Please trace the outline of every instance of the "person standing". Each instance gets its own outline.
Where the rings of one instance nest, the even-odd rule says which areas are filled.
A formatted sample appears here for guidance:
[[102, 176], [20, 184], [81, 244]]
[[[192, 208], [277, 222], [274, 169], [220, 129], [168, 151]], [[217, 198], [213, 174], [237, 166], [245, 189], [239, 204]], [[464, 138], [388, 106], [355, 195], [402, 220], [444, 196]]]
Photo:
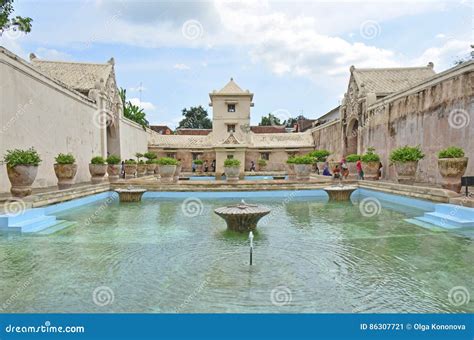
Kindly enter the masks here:
[[209, 168], [209, 166], [207, 160], [205, 160], [204, 163], [204, 172], [208, 172]]
[[255, 163], [252, 159], [250, 167], [250, 171], [253, 172], [256, 170]]
[[349, 175], [349, 171], [347, 163], [345, 158], [343, 157], [340, 163], [341, 167], [341, 175], [343, 179], [347, 179], [348, 175]]
[[357, 160], [356, 164], [357, 174], [358, 180], [363, 180], [364, 178], [364, 172], [363, 172], [361, 160], [359, 160], [361, 159]]

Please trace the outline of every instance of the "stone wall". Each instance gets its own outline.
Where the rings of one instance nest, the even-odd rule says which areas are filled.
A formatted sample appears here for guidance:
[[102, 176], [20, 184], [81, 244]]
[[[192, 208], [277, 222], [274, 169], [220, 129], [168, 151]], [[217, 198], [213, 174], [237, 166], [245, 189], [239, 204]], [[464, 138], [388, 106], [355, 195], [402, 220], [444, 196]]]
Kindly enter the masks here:
[[420, 144], [426, 156], [419, 164], [417, 180], [421, 182], [440, 183], [440, 177], [437, 166], [437, 152], [441, 149], [453, 145], [462, 147], [470, 159], [466, 175], [474, 175], [474, 62], [468, 62], [440, 74], [426, 82], [408, 90], [388, 96], [368, 108], [368, 117], [359, 132], [361, 139], [361, 151], [364, 152], [372, 145], [381, 156], [384, 167], [383, 176], [386, 179], [396, 180], [395, 168], [389, 164], [389, 155], [392, 149], [406, 145], [416, 146]]
[[[72, 153], [77, 159], [78, 171], [75, 182], [84, 182], [90, 180], [88, 165], [93, 155], [100, 155], [106, 153], [105, 130], [93, 124], [96, 111], [95, 104], [83, 96], [62, 86], [56, 82], [38, 72], [27, 63], [7, 51], [0, 49], [0, 155], [3, 159], [6, 150], [18, 148], [24, 149], [34, 146], [43, 160], [39, 167], [38, 174], [34, 183], [34, 187], [42, 187], [56, 185], [57, 181], [53, 168], [54, 160], [58, 153]], [[10, 186], [6, 171], [6, 166], [2, 164], [0, 168], [0, 192], [9, 192]]]
[[336, 160], [340, 160], [342, 156], [342, 128], [340, 119], [326, 124], [316, 127], [312, 129], [312, 134], [314, 139], [315, 145], [315, 149], [324, 149], [332, 152], [330, 157]]
[[143, 127], [136, 123], [122, 116], [119, 121], [119, 129], [120, 151], [120, 155], [122, 159], [128, 159], [132, 158], [135, 159], [135, 152], [143, 153], [147, 152], [148, 148], [148, 132]]

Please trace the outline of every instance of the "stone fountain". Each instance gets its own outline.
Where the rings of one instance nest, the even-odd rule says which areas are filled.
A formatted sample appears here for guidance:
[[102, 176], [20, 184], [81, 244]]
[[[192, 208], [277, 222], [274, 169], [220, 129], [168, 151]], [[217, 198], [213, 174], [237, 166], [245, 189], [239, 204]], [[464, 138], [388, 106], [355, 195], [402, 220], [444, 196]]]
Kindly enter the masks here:
[[256, 229], [259, 220], [266, 215], [270, 213], [270, 209], [260, 206], [251, 204], [247, 204], [243, 199], [240, 204], [218, 208], [213, 211], [225, 220], [227, 224], [227, 228], [234, 231], [241, 232], [248, 232]]
[[342, 179], [339, 184], [328, 187], [323, 188], [323, 189], [329, 196], [329, 201], [349, 201], [352, 193], [353, 192], [358, 188], [354, 186], [344, 185], [342, 181]]
[[147, 190], [145, 189], [129, 187], [129, 188], [124, 189], [120, 188], [114, 190], [119, 194], [119, 198], [120, 202], [140, 202], [143, 195]]

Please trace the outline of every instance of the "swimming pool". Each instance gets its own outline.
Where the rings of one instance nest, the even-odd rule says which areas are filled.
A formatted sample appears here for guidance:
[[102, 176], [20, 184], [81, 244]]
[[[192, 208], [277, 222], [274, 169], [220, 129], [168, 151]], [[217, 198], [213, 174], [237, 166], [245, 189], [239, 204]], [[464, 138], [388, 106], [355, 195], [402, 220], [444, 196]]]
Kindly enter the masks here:
[[[474, 240], [456, 234], [423, 228], [407, 223], [405, 219], [422, 214], [433, 203], [422, 201], [409, 207], [401, 198], [400, 203], [377, 200], [370, 193], [358, 190], [350, 203], [328, 203], [324, 191], [236, 192], [212, 193], [147, 193], [142, 203], [120, 204], [113, 194], [102, 195], [100, 200], [66, 210], [55, 210], [58, 219], [75, 222], [74, 226], [49, 235], [4, 233], [0, 238], [0, 294], [4, 312], [242, 312], [246, 313], [325, 312], [347, 313], [358, 312], [412, 312], [423, 313], [474, 312], [473, 301], [460, 304], [452, 298], [452, 289], [462, 287], [472, 294], [474, 290]], [[261, 220], [254, 242], [253, 265], [249, 266], [249, 236], [227, 232], [224, 221], [212, 212], [216, 208], [242, 200], [271, 207], [272, 213]], [[366, 198], [372, 198], [372, 207], [367, 206]]]
[[[244, 179], [247, 180], [273, 180], [273, 176], [263, 176], [257, 175], [255, 176], [244, 176]], [[193, 180], [201, 180], [212, 181], [216, 180], [214, 176], [191, 176], [190, 175], [189, 180], [195, 181]], [[284, 179], [287, 179], [288, 177], [289, 176], [284, 176]], [[222, 179], [226, 180], [224, 175]]]

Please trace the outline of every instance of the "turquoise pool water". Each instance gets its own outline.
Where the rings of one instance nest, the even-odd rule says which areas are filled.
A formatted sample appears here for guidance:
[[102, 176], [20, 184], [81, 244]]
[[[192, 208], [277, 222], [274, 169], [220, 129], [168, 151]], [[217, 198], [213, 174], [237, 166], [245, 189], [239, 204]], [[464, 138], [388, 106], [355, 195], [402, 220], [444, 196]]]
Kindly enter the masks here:
[[[258, 175], [260, 176], [245, 176], [244, 179], [247, 180], [273, 180], [273, 176], [262, 176]], [[211, 181], [215, 180], [215, 177], [213, 176], [191, 176], [190, 175], [189, 180], [211, 180]], [[285, 176], [285, 179], [287, 179], [287, 176]], [[225, 176], [222, 178], [225, 179]]]
[[290, 192], [284, 197], [252, 197], [251, 193], [245, 193], [246, 202], [267, 205], [273, 213], [261, 220], [254, 242], [254, 266], [249, 266], [249, 244], [247, 236], [226, 232], [225, 222], [213, 213], [214, 208], [239, 201], [242, 197], [203, 197], [147, 198], [141, 203], [120, 204], [117, 200], [105, 200], [59, 213], [58, 218], [76, 222], [75, 226], [50, 235], [0, 235], [0, 295], [2, 312], [266, 312], [274, 313], [295, 312], [420, 312], [425, 313], [474, 312], [474, 302], [461, 300], [452, 291], [474, 293], [474, 240], [449, 233], [420, 228], [404, 221], [407, 217], [420, 215], [420, 210], [384, 204], [373, 217], [363, 216], [358, 201], [364, 197], [356, 195], [353, 203], [327, 203], [325, 197], [295, 197]]

